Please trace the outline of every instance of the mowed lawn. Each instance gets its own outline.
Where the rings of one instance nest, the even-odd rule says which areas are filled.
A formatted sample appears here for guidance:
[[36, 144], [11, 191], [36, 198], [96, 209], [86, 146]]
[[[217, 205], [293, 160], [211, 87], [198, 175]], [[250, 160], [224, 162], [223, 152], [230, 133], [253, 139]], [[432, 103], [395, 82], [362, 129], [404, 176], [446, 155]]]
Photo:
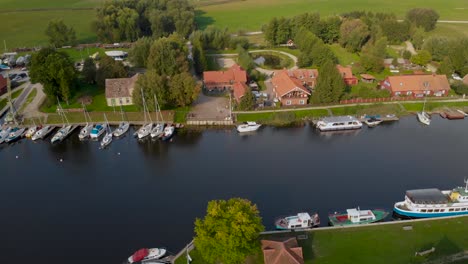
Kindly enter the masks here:
[[205, 27], [212, 24], [222, 28], [227, 27], [233, 31], [241, 30], [257, 31], [273, 17], [278, 17], [283, 16], [288, 17], [307, 12], [318, 12], [323, 16], [332, 15], [355, 10], [361, 10], [381, 12], [393, 12], [400, 18], [404, 18], [406, 11], [415, 7], [426, 7], [436, 9], [439, 13], [442, 20], [468, 20], [468, 2], [464, 0], [448, 0], [444, 1], [436, 0], [417, 0], [407, 1], [399, 0], [395, 1], [379, 0], [370, 1], [366, 0], [330, 0], [326, 1], [314, 0], [234, 0], [230, 1], [204, 0], [192, 0], [198, 7], [197, 21], [200, 27]]

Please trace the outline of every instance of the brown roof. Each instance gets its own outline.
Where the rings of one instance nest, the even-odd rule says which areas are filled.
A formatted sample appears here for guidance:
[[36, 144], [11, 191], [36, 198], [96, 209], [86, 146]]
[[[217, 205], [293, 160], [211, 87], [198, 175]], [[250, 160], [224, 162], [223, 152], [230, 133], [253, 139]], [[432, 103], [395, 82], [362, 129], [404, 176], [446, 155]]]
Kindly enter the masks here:
[[245, 94], [247, 89], [247, 85], [245, 83], [237, 82], [233, 85], [233, 93], [236, 100], [239, 101]]
[[375, 80], [375, 77], [369, 74], [362, 74], [360, 75], [363, 79], [370, 80]]
[[271, 240], [261, 240], [262, 248], [264, 254], [264, 258], [265, 264], [304, 264], [302, 248], [298, 246], [298, 243], [295, 237], [291, 238], [287, 238], [284, 240], [277, 241]]
[[106, 89], [105, 92], [106, 98], [114, 98], [131, 97], [136, 82], [138, 78], [139, 74], [136, 74], [130, 78], [126, 78], [108, 79], [105, 80], [105, 85]]
[[229, 70], [223, 71], [207, 71], [203, 72], [203, 78], [205, 83], [224, 83], [239, 82], [246, 83], [247, 81], [247, 75], [246, 71], [242, 69], [239, 65], [235, 64], [228, 69]]
[[0, 75], [0, 89], [1, 89], [7, 86], [7, 79], [2, 76], [4, 75]]
[[272, 79], [272, 82], [276, 90], [277, 94], [281, 97], [294, 90], [301, 90], [306, 93], [310, 95], [310, 92], [305, 88], [303, 83], [304, 81], [294, 75], [294, 71], [291, 71], [284, 70], [280, 71], [277, 71]]
[[466, 74], [463, 79], [463, 83], [467, 85], [468, 85], [468, 74]]
[[354, 77], [352, 73], [351, 67], [348, 66], [344, 67], [340, 65], [338, 65], [336, 66], [338, 70], [343, 78], [352, 78]]
[[390, 84], [393, 92], [402, 91], [424, 91], [429, 90], [436, 91], [445, 90], [449, 90], [450, 86], [448, 81], [446, 75], [434, 75], [413, 75], [391, 76], [387, 77], [386, 81]]

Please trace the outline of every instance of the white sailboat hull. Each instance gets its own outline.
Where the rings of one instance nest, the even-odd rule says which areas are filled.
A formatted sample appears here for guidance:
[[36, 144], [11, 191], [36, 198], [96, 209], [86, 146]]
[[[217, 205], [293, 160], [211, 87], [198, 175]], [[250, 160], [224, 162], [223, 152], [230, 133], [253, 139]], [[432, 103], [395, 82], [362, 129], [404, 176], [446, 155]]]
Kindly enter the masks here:
[[151, 137], [154, 138], [158, 137], [162, 135], [163, 135], [164, 131], [164, 124], [158, 124], [152, 129], [151, 133]]
[[153, 125], [152, 123], [144, 125], [138, 130], [137, 135], [140, 140], [141, 139], [147, 137], [151, 132]]
[[104, 137], [102, 141], [101, 142], [101, 147], [103, 148], [109, 145], [112, 141], [112, 135], [113, 137], [112, 133], [107, 133]]
[[429, 116], [426, 112], [418, 112], [417, 115], [417, 117], [419, 121], [420, 122], [426, 125], [430, 125], [431, 121], [430, 117]]
[[31, 138], [33, 141], [44, 138], [48, 134], [52, 131], [53, 127], [49, 126], [46, 126], [36, 132]]
[[90, 136], [91, 139], [96, 139], [100, 137], [106, 130], [106, 124], [102, 124], [99, 130], [98, 128], [96, 132], [91, 131]]
[[55, 134], [51, 140], [51, 143], [54, 143], [58, 141], [60, 142], [61, 141], [68, 135], [72, 128], [72, 126], [70, 125], [62, 127], [62, 128]]
[[130, 124], [129, 126], [129, 122], [121, 122], [118, 128], [114, 131], [113, 135], [116, 137], [119, 137], [126, 133], [128, 131]]
[[78, 136], [80, 140], [82, 140], [90, 136], [91, 131], [93, 127], [93, 125], [91, 124], [89, 124], [85, 126], [80, 130], [80, 132]]

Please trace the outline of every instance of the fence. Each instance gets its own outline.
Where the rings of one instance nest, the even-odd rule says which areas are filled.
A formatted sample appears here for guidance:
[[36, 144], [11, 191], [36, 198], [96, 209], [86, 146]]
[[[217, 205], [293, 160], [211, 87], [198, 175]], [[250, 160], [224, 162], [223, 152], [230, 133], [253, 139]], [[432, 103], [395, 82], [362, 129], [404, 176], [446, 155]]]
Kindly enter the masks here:
[[340, 104], [349, 104], [368, 103], [388, 102], [395, 101], [409, 101], [422, 100], [425, 98], [423, 97], [408, 96], [404, 97], [398, 97], [378, 98], [368, 98], [366, 99], [358, 98], [340, 101]]
[[172, 263], [175, 263], [178, 258], [185, 254], [187, 254], [194, 249], [194, 242], [193, 240], [188, 244], [173, 258]]

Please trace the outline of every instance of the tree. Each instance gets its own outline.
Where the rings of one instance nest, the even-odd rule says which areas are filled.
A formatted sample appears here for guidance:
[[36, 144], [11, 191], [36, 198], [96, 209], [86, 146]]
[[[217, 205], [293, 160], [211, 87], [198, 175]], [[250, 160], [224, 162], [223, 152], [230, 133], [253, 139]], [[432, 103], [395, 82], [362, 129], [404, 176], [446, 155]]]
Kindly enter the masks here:
[[451, 63], [450, 59], [447, 57], [446, 56], [442, 62], [441, 62], [440, 66], [437, 71], [439, 74], [443, 74], [449, 76], [454, 72], [453, 66]]
[[239, 65], [247, 71], [249, 72], [255, 68], [255, 65], [253, 60], [249, 53], [244, 49], [240, 46], [237, 47], [238, 57], [238, 61]]
[[169, 78], [169, 90], [170, 88], [169, 96], [171, 103], [173, 107], [182, 107], [190, 105], [198, 97], [200, 90], [200, 86], [196, 84], [196, 83], [192, 76], [186, 72], [182, 72], [184, 73], [177, 74]]
[[171, 107], [171, 104], [169, 96], [169, 79], [163, 75], [159, 75], [157, 71], [153, 69], [154, 70], [149, 70], [139, 77], [132, 95], [134, 104], [142, 109], [143, 105], [141, 91], [143, 91], [143, 95], [147, 104], [149, 111], [155, 111], [155, 105], [150, 103], [154, 101], [154, 95], [156, 95], [158, 99], [158, 103], [162, 109]]
[[169, 37], [164, 37], [157, 40], [153, 42], [150, 49], [150, 53], [147, 64], [147, 69], [155, 69], [159, 75], [166, 75], [171, 76], [178, 73], [185, 72], [189, 71], [189, 65], [187, 59], [188, 55], [184, 49], [185, 45], [180, 38], [176, 35], [172, 35]]
[[422, 44], [422, 48], [430, 53], [435, 61], [442, 61], [444, 57], [448, 56], [449, 52], [450, 45], [450, 41], [448, 38], [444, 37], [433, 36], [425, 40], [423, 46]]
[[276, 36], [277, 36], [278, 23], [278, 19], [275, 17], [273, 17], [270, 21], [264, 28], [265, 40], [272, 45], [277, 45], [278, 43]]
[[406, 50], [404, 50], [402, 54], [403, 59], [405, 59], [409, 60], [410, 59], [412, 55], [410, 51]]
[[251, 90], [249, 89], [248, 88], [246, 92], [244, 95], [241, 99], [239, 103], [239, 109], [245, 111], [253, 110], [255, 106], [255, 97]]
[[205, 261], [210, 263], [236, 264], [245, 262], [246, 257], [259, 252], [260, 248], [258, 237], [260, 232], [264, 230], [257, 207], [249, 201], [241, 198], [234, 198], [227, 200], [221, 200], [209, 201], [206, 216], [202, 219], [196, 219], [195, 224], [195, 232], [196, 236], [194, 240], [195, 246]]
[[151, 38], [147, 37], [142, 37], [136, 41], [132, 47], [129, 52], [129, 60], [134, 66], [139, 67], [146, 67], [149, 55], [151, 45], [153, 42]]
[[411, 39], [412, 41], [413, 46], [417, 49], [421, 49], [424, 42], [424, 39], [426, 34], [423, 28], [419, 27], [414, 31], [414, 32]]
[[207, 69], [207, 65], [208, 65], [205, 55], [205, 50], [204, 52], [203, 46], [200, 40], [196, 39], [197, 40], [192, 41], [192, 52], [194, 67], [196, 73], [198, 74], [202, 74], [205, 69]]
[[431, 54], [427, 51], [426, 50], [422, 50], [417, 54], [412, 56], [411, 58], [411, 62], [418, 65], [423, 66], [427, 65], [431, 60], [432, 58]]
[[366, 43], [370, 36], [370, 32], [367, 25], [359, 19], [354, 19], [350, 20], [346, 20], [341, 24], [340, 31], [340, 44], [347, 49], [352, 52], [360, 51], [363, 45]]
[[316, 86], [315, 91], [312, 96], [312, 102], [319, 103], [335, 103], [339, 101], [343, 94], [346, 86], [343, 79], [335, 65], [332, 60], [328, 60], [319, 68], [319, 72]]
[[76, 42], [76, 35], [75, 30], [71, 27], [66, 26], [63, 20], [51, 20], [48, 25], [44, 33], [48, 36], [50, 44], [55, 47], [60, 47], [68, 45], [74, 45]]
[[393, 44], [399, 44], [409, 38], [409, 34], [410, 24], [406, 22], [400, 22], [395, 19], [387, 19], [385, 20], [380, 22], [379, 25], [382, 31], [383, 35], [387, 37], [389, 42]]
[[99, 66], [96, 72], [96, 83], [97, 83], [99, 87], [105, 87], [105, 79], [116, 78], [123, 78], [127, 77], [127, 71], [121, 61], [116, 61], [112, 58], [107, 56], [105, 56], [99, 61]]
[[277, 45], [286, 43], [291, 37], [291, 29], [290, 20], [283, 17], [281, 17], [278, 21], [278, 26], [276, 32], [276, 43]]
[[57, 97], [67, 102], [67, 104], [76, 79], [76, 73], [73, 62], [67, 54], [62, 52], [58, 52], [52, 48], [43, 48], [38, 53], [33, 55], [31, 61], [29, 74], [32, 82], [35, 83], [41, 83], [44, 88], [44, 92], [50, 102], [54, 102]]
[[383, 60], [387, 56], [386, 48], [388, 43], [386, 37], [379, 38], [375, 43], [369, 43], [364, 46], [362, 52], [360, 60], [361, 62], [361, 66], [367, 71], [371, 71], [376, 73], [380, 73], [384, 69]]
[[340, 32], [341, 20], [340, 18], [336, 16], [332, 16], [320, 22], [320, 32], [318, 35], [319, 39], [320, 38], [326, 43], [330, 44], [338, 41]]
[[83, 68], [81, 74], [85, 83], [94, 84], [96, 81], [96, 66], [92, 58], [86, 58], [84, 62]]
[[409, 10], [406, 15], [406, 19], [416, 26], [417, 27], [423, 27], [426, 32], [435, 29], [438, 18], [439, 20], [439, 15], [435, 10], [428, 8], [416, 8]]

